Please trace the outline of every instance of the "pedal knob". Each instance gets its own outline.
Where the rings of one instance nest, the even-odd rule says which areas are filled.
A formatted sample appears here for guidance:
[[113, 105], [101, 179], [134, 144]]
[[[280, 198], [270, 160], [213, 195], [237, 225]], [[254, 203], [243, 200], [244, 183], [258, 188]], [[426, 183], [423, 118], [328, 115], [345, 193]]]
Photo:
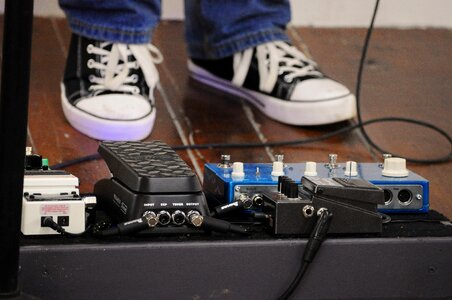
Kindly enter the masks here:
[[304, 175], [307, 176], [317, 176], [316, 166], [316, 162], [311, 161], [307, 161], [309, 162], [306, 162]]
[[274, 163], [273, 161], [273, 166], [271, 174], [273, 176], [283, 176], [284, 174], [284, 169], [283, 171], [284, 165], [285, 164], [281, 161], [275, 161]]
[[382, 175], [388, 177], [406, 177], [409, 175], [409, 171], [406, 168], [406, 160], [402, 158], [392, 157], [390, 158], [386, 158], [384, 161], [384, 167], [382, 171]]
[[345, 167], [345, 171], [344, 175], [347, 176], [353, 177], [358, 175], [357, 168], [357, 163], [353, 161], [347, 161]]
[[245, 176], [244, 170], [244, 166], [242, 162], [234, 162], [232, 165], [232, 171], [231, 175], [232, 177], [237, 179], [242, 178]]

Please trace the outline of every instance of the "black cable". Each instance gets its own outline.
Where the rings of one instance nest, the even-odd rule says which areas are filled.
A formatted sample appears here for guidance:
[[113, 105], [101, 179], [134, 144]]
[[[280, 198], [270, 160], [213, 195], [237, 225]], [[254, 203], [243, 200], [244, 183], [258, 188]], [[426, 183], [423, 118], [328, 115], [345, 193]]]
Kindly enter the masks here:
[[[173, 146], [172, 149], [176, 151], [180, 150], [195, 149], [211, 149], [254, 148], [266, 147], [287, 146], [291, 146], [308, 144], [328, 139], [375, 123], [394, 122], [405, 122], [430, 128], [446, 138], [452, 148], [452, 138], [443, 130], [437, 126], [424, 121], [417, 120], [399, 117], [388, 117], [384, 118], [380, 118], [372, 119], [345, 127], [339, 129], [319, 136], [310, 138], [260, 143], [218, 143], [198, 144]], [[99, 154], [93, 154], [50, 166], [50, 169], [59, 169], [80, 163], [95, 160], [101, 158]], [[439, 163], [449, 161], [452, 157], [452, 149], [448, 154], [437, 158], [427, 159], [406, 158], [406, 161], [420, 163]], [[387, 151], [382, 151], [382, 153], [387, 153]]]
[[[367, 133], [364, 126], [366, 122], [363, 123], [361, 111], [361, 87], [363, 71], [369, 45], [374, 26], [375, 21], [378, 10], [380, 0], [376, 0], [374, 9], [370, 24], [367, 31], [365, 38], [357, 75], [356, 92], [355, 90], [357, 112], [357, 116], [359, 128], [364, 138], [369, 145], [381, 153], [391, 153], [391, 152], [383, 149], [374, 142]], [[448, 140], [450, 145], [452, 146], [452, 142], [451, 138], [445, 131], [434, 125], [423, 121], [407, 118], [396, 118], [388, 117], [381, 120], [394, 119], [398, 119], [396, 121], [415, 124], [429, 128], [441, 134]], [[439, 163], [449, 161], [452, 156], [452, 148], [446, 156], [433, 159], [421, 159], [406, 157], [405, 158], [408, 162], [423, 163]], [[403, 157], [403, 156], [392, 152], [393, 156]]]
[[50, 169], [54, 169], [55, 170], [59, 169], [63, 169], [67, 167], [81, 163], [99, 159], [101, 158], [100, 154], [96, 153], [94, 154], [92, 154], [85, 156], [62, 162], [54, 165], [49, 166]]
[[289, 298], [295, 290], [303, 277], [309, 265], [313, 261], [325, 238], [332, 220], [333, 214], [326, 209], [323, 209], [318, 219], [314, 229], [311, 234], [307, 244], [304, 251], [301, 264], [296, 276], [289, 286], [285, 291], [277, 300], [285, 300]]
[[76, 237], [81, 236], [87, 233], [91, 228], [91, 226], [88, 226], [83, 232], [79, 233], [74, 233], [68, 232], [60, 225], [55, 222], [52, 218], [53, 217], [45, 217], [43, 221], [43, 225], [47, 226], [57, 232], [63, 235], [67, 236]]
[[[280, 141], [261, 143], [236, 143], [224, 144], [220, 143], [200, 144], [175, 146], [171, 148], [175, 150], [196, 149], [227, 148], [247, 148], [279, 146], [301, 145], [321, 141], [355, 130], [355, 129], [364, 127], [371, 124], [389, 122], [406, 122], [421, 126], [427, 127], [437, 132], [448, 140], [451, 146], [451, 151], [446, 155], [437, 158], [427, 159], [406, 158], [407, 161], [421, 163], [435, 163], [446, 162], [450, 160], [452, 156], [452, 139], [445, 131], [433, 124], [423, 121], [399, 117], [387, 117], [381, 118], [372, 119], [345, 127], [319, 136], [311, 138]], [[387, 151], [381, 150], [382, 153], [388, 153]]]
[[309, 266], [309, 264], [303, 261], [302, 262], [302, 263], [297, 274], [295, 279], [284, 293], [277, 299], [280, 300], [284, 300], [288, 299], [293, 292], [296, 288], [303, 277]]
[[227, 214], [232, 212], [236, 212], [244, 209], [244, 202], [240, 200], [238, 200], [231, 203], [220, 205], [216, 207], [213, 208], [211, 212], [211, 216], [217, 218], [222, 215]]
[[[355, 93], [358, 124], [363, 124], [361, 112], [361, 102], [360, 104], [361, 96], [360, 98], [361, 92], [361, 85], [363, 72], [369, 44], [372, 33], [379, 5], [380, 0], [376, 0], [370, 24], [367, 30], [364, 42], [360, 60], [357, 75], [356, 88]], [[374, 148], [383, 153], [389, 153], [376, 146], [373, 141], [368, 135], [363, 126], [359, 126], [360, 130], [363, 136], [368, 143]]]
[[[393, 156], [403, 157], [409, 162], [430, 164], [435, 163], [440, 163], [450, 161], [452, 157], [452, 139], [447, 132], [435, 125], [424, 121], [409, 118], [399, 117], [388, 117], [371, 119], [366, 121], [362, 121], [361, 106], [361, 85], [365, 62], [370, 41], [380, 1], [376, 0], [371, 21], [365, 37], [361, 56], [358, 69], [355, 95], [356, 97], [357, 123], [316, 137], [303, 139], [258, 143], [214, 143], [202, 144], [184, 145], [172, 146], [173, 150], [202, 149], [248, 148], [285, 146], [300, 145], [317, 142], [352, 131], [359, 128], [364, 138], [369, 145], [380, 153], [392, 153], [383, 149], [377, 145], [369, 136], [364, 128], [371, 124], [389, 122], [400, 122], [409, 123], [428, 128], [442, 135], [449, 143], [450, 149], [448, 154], [436, 158], [426, 159], [413, 158], [394, 153]], [[98, 153], [86, 156], [51, 166], [50, 169], [59, 169], [76, 164], [101, 158]]]
[[96, 236], [102, 237], [120, 235], [132, 235], [145, 230], [149, 230], [149, 231], [153, 230], [158, 223], [158, 216], [153, 212], [149, 212], [140, 218], [117, 224], [116, 227], [101, 229], [98, 226], [94, 232], [92, 233]]
[[[354, 129], [359, 128], [363, 136], [370, 146], [381, 153], [390, 153], [392, 152], [383, 149], [374, 143], [363, 127], [374, 123], [389, 122], [404, 122], [426, 127], [435, 131], [447, 139], [451, 148], [448, 154], [437, 158], [427, 159], [422, 159], [405, 157], [406, 161], [418, 163], [439, 163], [449, 161], [452, 157], [452, 139], [445, 131], [433, 124], [423, 121], [409, 118], [397, 117], [389, 117], [372, 119], [367, 121], [362, 120], [360, 100], [362, 76], [370, 40], [380, 1], [376, 0], [370, 25], [369, 26], [365, 38], [357, 75], [356, 93], [355, 91], [358, 123], [317, 137], [298, 140], [274, 142], [260, 143], [236, 144], [214, 144], [192, 145], [188, 145], [173, 147], [174, 150], [193, 149], [220, 148], [240, 148], [259, 147], [282, 146], [311, 143], [319, 141], [354, 130]], [[394, 156], [404, 157], [404, 156], [392, 153]]]
[[201, 226], [206, 230], [210, 230], [222, 233], [229, 233], [229, 232], [241, 234], [245, 235], [249, 235], [251, 232], [248, 230], [238, 225], [232, 223], [225, 220], [215, 218], [207, 216], [203, 216], [203, 222]]

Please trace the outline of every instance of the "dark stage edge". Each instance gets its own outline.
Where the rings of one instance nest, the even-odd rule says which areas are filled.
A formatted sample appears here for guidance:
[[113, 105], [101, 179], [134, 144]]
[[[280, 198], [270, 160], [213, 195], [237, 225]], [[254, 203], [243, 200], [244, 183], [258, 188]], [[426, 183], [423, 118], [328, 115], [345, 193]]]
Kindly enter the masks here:
[[[105, 239], [52, 237], [48, 238], [23, 238], [20, 255], [20, 280], [22, 291], [46, 299], [276, 299], [290, 283], [298, 270], [302, 253], [307, 241], [305, 238], [275, 238], [261, 233], [255, 236], [245, 238], [232, 236], [150, 237], [131, 237]], [[326, 240], [295, 293], [292, 299], [337, 299], [370, 298], [375, 299], [452, 298], [452, 233], [450, 224], [390, 224], [399, 231], [387, 227], [382, 236], [353, 237], [333, 237]], [[419, 232], [439, 233], [434, 236], [409, 236], [417, 230], [409, 229], [419, 226], [430, 229]], [[403, 233], [408, 236], [391, 236], [394, 232]]]

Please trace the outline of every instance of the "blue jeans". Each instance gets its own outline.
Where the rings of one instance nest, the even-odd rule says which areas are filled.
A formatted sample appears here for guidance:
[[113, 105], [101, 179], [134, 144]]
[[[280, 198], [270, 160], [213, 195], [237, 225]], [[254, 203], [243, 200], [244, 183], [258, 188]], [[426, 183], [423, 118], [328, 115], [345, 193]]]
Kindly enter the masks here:
[[[288, 40], [285, 30], [287, 24], [290, 20], [290, 7], [289, 0], [220, 0], [185, 0], [185, 35], [189, 56], [193, 58], [204, 59], [217, 59], [226, 57], [243, 50], [269, 41], [280, 40]], [[159, 0], [97, 0], [60, 0], [60, 6], [65, 12], [71, 28], [74, 33], [94, 39], [112, 41], [129, 44], [150, 43], [152, 30], [159, 23], [161, 6]]]

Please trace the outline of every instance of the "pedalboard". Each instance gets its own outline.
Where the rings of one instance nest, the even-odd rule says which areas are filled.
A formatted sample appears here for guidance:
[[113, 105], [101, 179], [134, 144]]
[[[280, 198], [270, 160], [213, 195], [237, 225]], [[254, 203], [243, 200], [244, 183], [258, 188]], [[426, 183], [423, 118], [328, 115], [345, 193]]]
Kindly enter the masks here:
[[94, 206], [96, 202], [95, 196], [81, 197], [78, 190], [79, 182], [78, 178], [71, 174], [64, 171], [56, 170], [50, 170], [45, 159], [43, 160], [38, 154], [31, 154], [31, 148], [27, 147], [27, 151], [25, 164], [24, 183], [22, 206], [21, 230], [24, 235], [52, 235], [60, 233], [46, 225], [44, 221], [45, 218], [50, 218], [61, 227], [68, 232], [77, 234], [85, 231], [86, 219], [85, 208]]
[[337, 163], [337, 154], [330, 154], [327, 163], [306, 162], [302, 163], [284, 163], [282, 155], [277, 155], [277, 160], [272, 163], [253, 163], [231, 162], [229, 155], [222, 155], [220, 163], [210, 163], [205, 165], [203, 188], [210, 208], [240, 200], [250, 203], [249, 208], [253, 210], [260, 210], [263, 205], [263, 193], [277, 192], [278, 176], [286, 176], [294, 180], [302, 188], [301, 177], [306, 176], [324, 178], [335, 178], [364, 179], [383, 189], [385, 202], [378, 205], [378, 211], [385, 213], [427, 213], [429, 209], [429, 181], [421, 176], [407, 169], [405, 159], [386, 156], [383, 163], [359, 163], [351, 161], [343, 163]]
[[95, 184], [94, 193], [98, 199], [98, 207], [107, 212], [112, 219], [117, 223], [130, 221], [152, 215], [156, 223], [152, 228], [141, 231], [142, 234], [178, 234], [199, 233], [203, 231], [199, 228], [203, 216], [208, 216], [208, 210], [206, 200], [199, 181], [189, 166], [167, 145], [159, 140], [150, 142], [102, 142], [98, 150], [105, 161], [113, 177], [100, 180]]

